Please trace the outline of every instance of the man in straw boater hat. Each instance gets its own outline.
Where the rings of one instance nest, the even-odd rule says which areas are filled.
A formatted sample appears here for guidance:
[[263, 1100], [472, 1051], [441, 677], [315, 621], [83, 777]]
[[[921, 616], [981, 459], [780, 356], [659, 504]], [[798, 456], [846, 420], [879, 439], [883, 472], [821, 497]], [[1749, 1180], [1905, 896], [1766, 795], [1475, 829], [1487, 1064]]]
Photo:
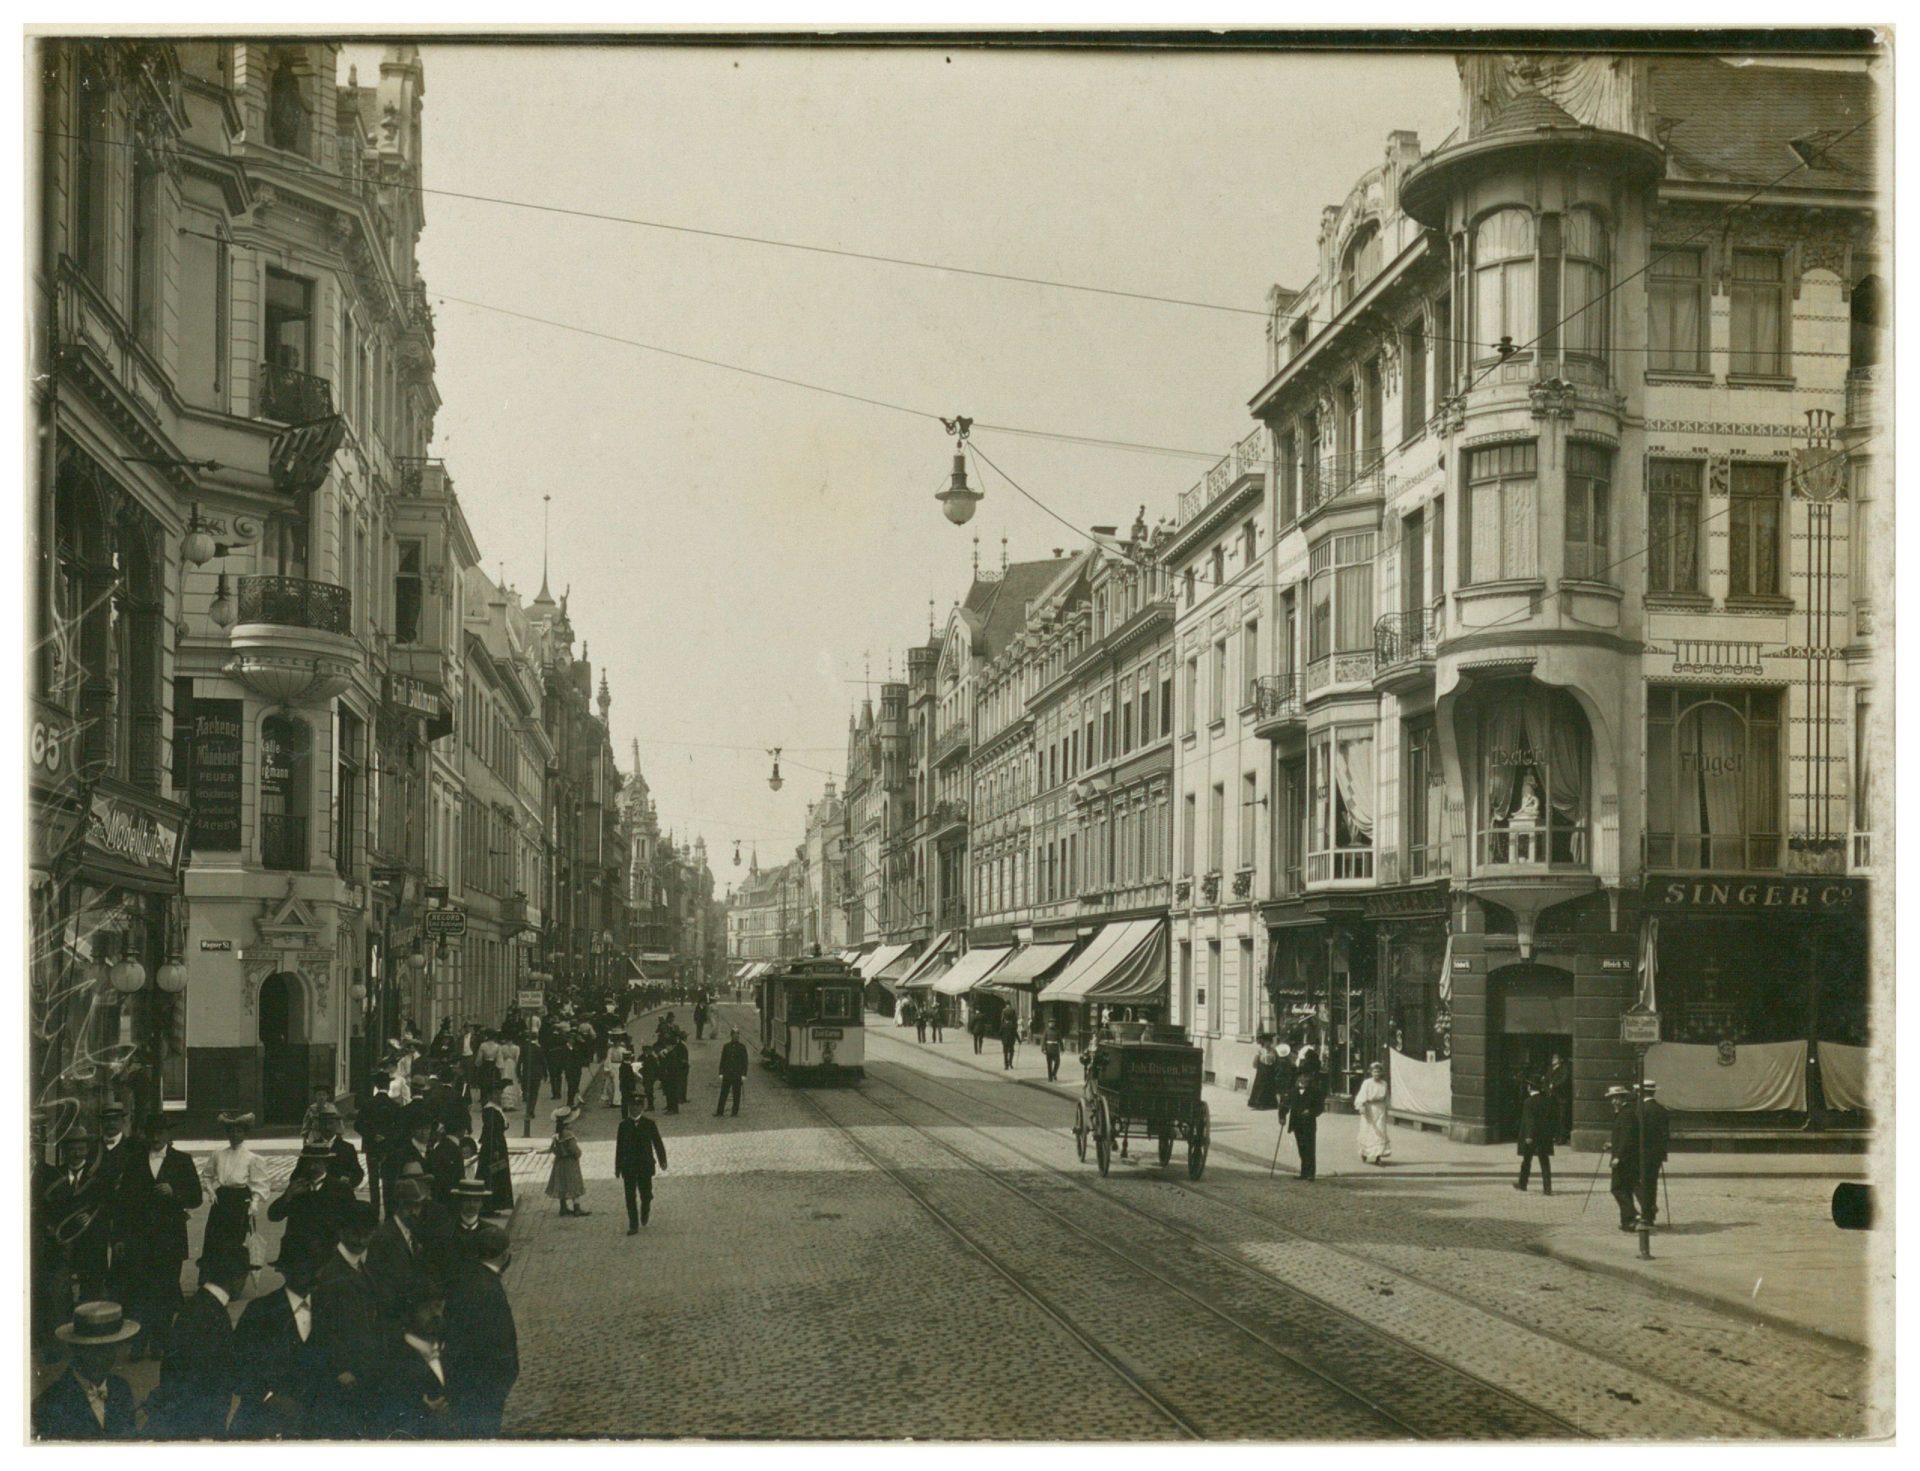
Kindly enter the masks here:
[[202, 1183], [189, 1156], [171, 1145], [172, 1118], [157, 1112], [143, 1122], [140, 1153], [124, 1168], [114, 1209], [121, 1243], [115, 1255], [118, 1297], [147, 1329], [131, 1349], [132, 1358], [162, 1357], [173, 1318], [182, 1305], [181, 1271], [188, 1255], [188, 1218], [203, 1202]]
[[204, 1249], [199, 1261], [200, 1286], [175, 1320], [159, 1383], [147, 1403], [146, 1433], [153, 1438], [210, 1439], [224, 1437], [240, 1372], [235, 1356], [231, 1304], [244, 1297], [253, 1270], [245, 1247], [216, 1246]]
[[60, 1377], [33, 1399], [32, 1424], [35, 1438], [53, 1440], [136, 1439], [134, 1392], [125, 1378], [112, 1372], [122, 1344], [140, 1334], [141, 1324], [125, 1316], [121, 1304], [103, 1300], [76, 1304], [70, 1320], [54, 1330], [55, 1336], [69, 1351], [69, 1364]]
[[438, 1260], [432, 1263], [448, 1283], [459, 1266], [477, 1259], [477, 1248], [481, 1233], [486, 1224], [481, 1218], [490, 1194], [487, 1184], [478, 1180], [461, 1180], [452, 1188], [451, 1199], [455, 1213], [435, 1243]]

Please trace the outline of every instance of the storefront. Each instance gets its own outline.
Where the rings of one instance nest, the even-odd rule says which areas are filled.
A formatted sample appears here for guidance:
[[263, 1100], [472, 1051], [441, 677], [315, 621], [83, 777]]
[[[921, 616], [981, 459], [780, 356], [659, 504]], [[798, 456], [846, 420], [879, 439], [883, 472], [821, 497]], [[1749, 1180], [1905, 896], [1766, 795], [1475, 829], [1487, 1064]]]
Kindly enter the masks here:
[[1865, 1080], [1865, 1055], [1873, 1027], [1868, 929], [1868, 880], [1856, 877], [1694, 873], [1650, 878], [1643, 893], [1663, 1042], [1649, 1053], [1649, 1067], [1670, 1107], [1700, 1115], [1726, 1115], [1728, 1124], [1858, 1125], [1875, 1102]]
[[136, 1116], [184, 1106], [186, 1095], [186, 968], [181, 962], [183, 919], [179, 876], [187, 809], [111, 778], [80, 781], [71, 772], [72, 743], [56, 710], [36, 710], [36, 722], [65, 753], [53, 767], [36, 760], [30, 792], [32, 844], [29, 983], [33, 1121], [37, 1145], [49, 1146], [78, 1126], [92, 1127], [101, 1106], [111, 1100], [126, 1104]]
[[1375, 936], [1377, 985], [1368, 1014], [1377, 1021], [1368, 1058], [1378, 1058], [1387, 1048], [1418, 1061], [1437, 1062], [1450, 1057], [1452, 1020], [1447, 976], [1447, 883], [1443, 882], [1416, 887], [1382, 890], [1368, 896], [1365, 914]]
[[1385, 1039], [1384, 1012], [1375, 989], [1376, 957], [1373, 928], [1365, 920], [1361, 894], [1319, 896], [1265, 907], [1269, 935], [1267, 987], [1278, 1037], [1296, 1051], [1312, 1045], [1323, 1059], [1331, 1096], [1349, 1097]]

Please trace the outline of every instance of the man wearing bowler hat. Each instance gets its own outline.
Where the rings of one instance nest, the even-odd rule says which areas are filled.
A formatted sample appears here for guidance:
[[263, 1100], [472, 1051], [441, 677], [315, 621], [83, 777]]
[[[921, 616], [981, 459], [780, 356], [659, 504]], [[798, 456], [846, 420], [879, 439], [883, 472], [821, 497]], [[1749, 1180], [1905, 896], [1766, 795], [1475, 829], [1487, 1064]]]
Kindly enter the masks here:
[[365, 1176], [358, 1150], [343, 1137], [344, 1121], [340, 1108], [330, 1099], [315, 1104], [312, 1110], [312, 1128], [305, 1137], [308, 1141], [327, 1145], [336, 1157], [335, 1175], [345, 1181], [350, 1191], [357, 1191]]
[[404, 1306], [398, 1333], [388, 1341], [385, 1357], [377, 1374], [381, 1411], [380, 1432], [389, 1437], [426, 1440], [446, 1440], [455, 1434], [454, 1408], [465, 1385], [453, 1382], [452, 1369], [443, 1356], [446, 1309], [446, 1291], [428, 1276], [413, 1285]]
[[1608, 1088], [1605, 1096], [1613, 1111], [1610, 1145], [1611, 1160], [1610, 1191], [1618, 1206], [1620, 1218], [1619, 1229], [1625, 1233], [1636, 1230], [1636, 1196], [1641, 1157], [1639, 1121], [1633, 1108], [1633, 1089], [1617, 1085]]
[[341, 1439], [373, 1431], [372, 1387], [385, 1336], [377, 1288], [367, 1269], [369, 1247], [379, 1223], [371, 1204], [355, 1200], [343, 1220], [337, 1245], [318, 1272], [312, 1300], [314, 1338], [322, 1363], [311, 1420], [313, 1435]]
[[136, 1436], [134, 1392], [125, 1378], [112, 1372], [122, 1344], [139, 1334], [141, 1324], [125, 1316], [119, 1303], [104, 1300], [76, 1304], [70, 1321], [54, 1329], [54, 1337], [68, 1348], [70, 1360], [65, 1373], [32, 1401], [32, 1421], [35, 1438], [49, 1440], [133, 1440]]
[[182, 1306], [181, 1269], [188, 1255], [188, 1217], [203, 1201], [202, 1184], [190, 1158], [170, 1143], [172, 1121], [165, 1113], [150, 1116], [142, 1127], [142, 1149], [123, 1171], [114, 1210], [123, 1242], [116, 1254], [116, 1273], [121, 1299], [146, 1330], [131, 1348], [132, 1358], [162, 1357], [171, 1323]]
[[1670, 1146], [1670, 1113], [1655, 1097], [1657, 1089], [1654, 1081], [1648, 1080], [1641, 1083], [1642, 1097], [1641, 1108], [1644, 1114], [1644, 1148], [1645, 1168], [1643, 1177], [1636, 1180], [1636, 1191], [1643, 1217], [1650, 1227], [1657, 1222], [1659, 1178], [1668, 1158]]
[[248, 1301], [235, 1327], [234, 1348], [240, 1401], [234, 1416], [232, 1435], [243, 1438], [300, 1438], [309, 1433], [309, 1417], [324, 1374], [324, 1364], [314, 1337], [313, 1287], [320, 1260], [302, 1251], [290, 1255], [283, 1246], [278, 1266], [284, 1278], [282, 1289]]

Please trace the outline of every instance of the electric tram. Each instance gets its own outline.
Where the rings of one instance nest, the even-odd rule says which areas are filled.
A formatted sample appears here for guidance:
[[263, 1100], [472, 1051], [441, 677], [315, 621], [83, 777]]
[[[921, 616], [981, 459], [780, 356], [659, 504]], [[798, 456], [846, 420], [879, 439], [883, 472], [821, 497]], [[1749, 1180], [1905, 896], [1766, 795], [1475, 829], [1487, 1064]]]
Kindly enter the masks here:
[[783, 962], [756, 981], [761, 1030], [762, 1062], [798, 1083], [864, 1077], [864, 1021], [862, 1005], [862, 979], [854, 967], [836, 958], [800, 958]]

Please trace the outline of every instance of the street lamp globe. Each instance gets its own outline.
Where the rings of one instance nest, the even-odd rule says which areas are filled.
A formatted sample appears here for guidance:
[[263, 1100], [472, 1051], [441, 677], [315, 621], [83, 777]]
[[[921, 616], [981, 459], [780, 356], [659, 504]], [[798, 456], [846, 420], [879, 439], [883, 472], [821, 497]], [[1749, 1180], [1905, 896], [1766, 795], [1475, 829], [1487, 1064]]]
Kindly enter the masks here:
[[362, 984], [356, 982], [350, 988], [351, 999], [357, 1002], [363, 1002], [367, 995], [367, 988]]
[[209, 620], [217, 627], [223, 630], [230, 628], [235, 621], [236, 611], [233, 601], [229, 593], [226, 574], [223, 570], [219, 575], [215, 596], [209, 607], [208, 614]]
[[132, 994], [144, 988], [147, 980], [146, 970], [138, 960], [128, 957], [113, 966], [110, 973], [111, 983], [114, 989], [123, 994]]
[[188, 971], [183, 961], [176, 957], [161, 965], [156, 972], [155, 980], [159, 990], [164, 993], [178, 995], [186, 989], [188, 978]]
[[964, 452], [955, 451], [950, 486], [936, 495], [949, 521], [956, 525], [963, 525], [971, 520], [978, 502], [983, 498], [981, 493], [971, 488], [967, 480]]
[[408, 964], [416, 973], [426, 971], [428, 964], [428, 959], [423, 949], [415, 948], [408, 957]]

